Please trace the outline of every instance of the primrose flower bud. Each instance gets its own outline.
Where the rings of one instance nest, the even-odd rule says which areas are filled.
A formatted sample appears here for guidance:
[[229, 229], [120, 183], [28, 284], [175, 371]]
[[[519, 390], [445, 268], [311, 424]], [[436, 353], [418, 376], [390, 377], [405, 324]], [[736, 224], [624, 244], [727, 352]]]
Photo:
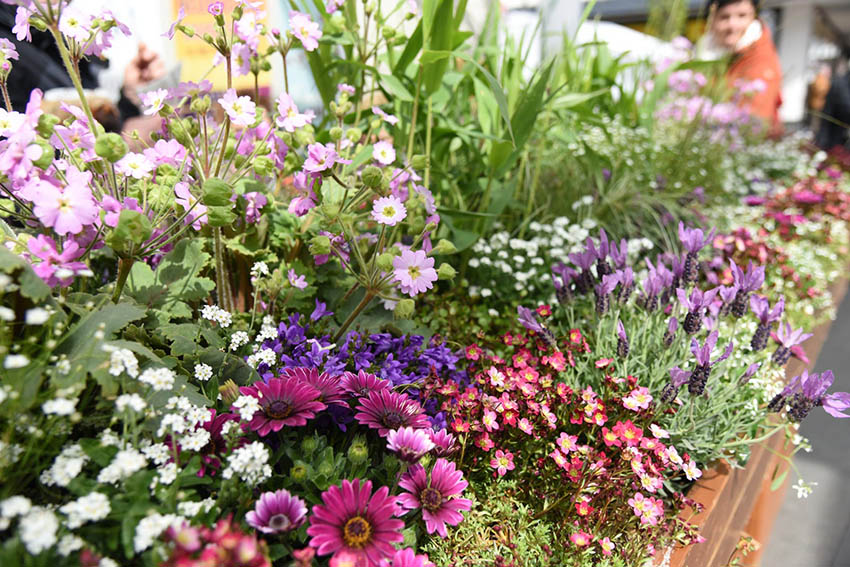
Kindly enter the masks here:
[[305, 437], [301, 443], [301, 449], [305, 454], [309, 454], [313, 453], [316, 449], [318, 445], [317, 441], [315, 437]]
[[346, 133], [347, 139], [353, 143], [358, 142], [362, 136], [362, 131], [358, 128], [350, 128]]
[[60, 120], [56, 115], [45, 113], [38, 118], [37, 130], [40, 135], [46, 138], [50, 138], [54, 132], [54, 127]]
[[450, 264], [444, 263], [439, 266], [438, 272], [438, 280], [452, 280], [456, 275], [456, 271]]
[[379, 255], [376, 262], [379, 269], [384, 272], [390, 272], [393, 268], [393, 262], [394, 256], [391, 254], [386, 252]]
[[453, 254], [457, 252], [455, 245], [450, 241], [445, 239], [441, 239], [431, 251], [431, 255], [446, 255]]
[[410, 162], [411, 167], [415, 169], [423, 169], [427, 166], [428, 162], [428, 157], [424, 155], [418, 154], [411, 157]]
[[430, 222], [426, 225], [424, 230], [427, 232], [431, 232], [434, 231], [437, 227], [437, 223], [433, 222]]
[[331, 140], [335, 142], [341, 140], [344, 132], [341, 127], [336, 126], [330, 129], [329, 135]]
[[330, 245], [330, 240], [327, 236], [317, 235], [311, 239], [309, 250], [311, 254], [315, 256], [322, 255], [329, 255], [331, 250]]
[[377, 166], [370, 165], [365, 168], [362, 173], [361, 178], [365, 186], [372, 189], [376, 189], [381, 186], [384, 180], [383, 172]]
[[127, 144], [119, 134], [115, 133], [105, 133], [98, 136], [95, 142], [95, 152], [99, 157], [103, 158], [112, 163], [116, 163], [128, 153], [129, 149]]
[[398, 301], [394, 310], [394, 316], [398, 319], [408, 319], [412, 317], [415, 308], [415, 304], [414, 300], [407, 298]]

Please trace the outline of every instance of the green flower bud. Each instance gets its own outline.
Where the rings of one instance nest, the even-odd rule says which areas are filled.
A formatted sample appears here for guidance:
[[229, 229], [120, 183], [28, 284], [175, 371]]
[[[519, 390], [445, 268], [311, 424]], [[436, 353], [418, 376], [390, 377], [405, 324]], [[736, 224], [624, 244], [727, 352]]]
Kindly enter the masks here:
[[233, 10], [232, 15], [233, 20], [237, 21], [240, 20], [243, 15], [243, 9], [241, 5], [236, 5]]
[[320, 463], [317, 469], [318, 474], [326, 478], [330, 478], [333, 474], [335, 469], [333, 461], [325, 460]]
[[415, 305], [414, 300], [407, 298], [398, 301], [394, 310], [394, 317], [397, 319], [410, 319], [414, 313]]
[[425, 227], [425, 231], [430, 232], [434, 231], [437, 227], [437, 223], [433, 222], [429, 222]]
[[115, 163], [125, 156], [129, 150], [128, 145], [120, 135], [116, 133], [105, 133], [97, 137], [95, 144], [95, 153], [100, 157], [112, 163]]
[[310, 253], [315, 256], [320, 255], [329, 255], [331, 250], [329, 237], [322, 235], [317, 235], [311, 239], [309, 249]]
[[344, 132], [342, 128], [337, 126], [330, 129], [329, 134], [331, 140], [335, 142], [341, 140]]
[[34, 165], [42, 169], [47, 169], [53, 163], [54, 155], [54, 148], [45, 140], [37, 138], [31, 145], [36, 145], [41, 148], [42, 152], [38, 159], [33, 161]]
[[298, 483], [303, 483], [307, 479], [310, 472], [310, 467], [305, 463], [301, 461], [295, 461], [292, 466], [290, 470], [290, 478], [294, 481]]
[[432, 249], [431, 254], [434, 255], [446, 255], [453, 254], [457, 252], [455, 245], [451, 241], [444, 239], [440, 239], [436, 246]]
[[456, 271], [449, 263], [444, 263], [439, 266], [438, 272], [438, 280], [452, 280], [456, 275]]
[[385, 38], [389, 39], [393, 38], [396, 32], [396, 30], [392, 27], [387, 25], [382, 27], [382, 34]]
[[229, 204], [225, 206], [207, 206], [207, 216], [208, 224], [213, 227], [222, 227], [231, 225], [236, 219], [236, 215]]
[[36, 129], [39, 134], [45, 138], [49, 139], [52, 135], [56, 124], [60, 122], [59, 118], [52, 114], [44, 113], [39, 117]]
[[303, 439], [301, 443], [301, 449], [303, 453], [307, 454], [311, 454], [317, 449], [318, 443], [315, 437], [310, 436]]
[[383, 253], [378, 256], [377, 261], [377, 265], [380, 270], [386, 272], [390, 272], [393, 268], [393, 263], [394, 255], [387, 253]]
[[222, 396], [222, 400], [228, 404], [232, 404], [240, 395], [239, 389], [235, 382], [231, 379], [228, 379], [225, 383], [219, 386], [219, 392]]
[[428, 157], [424, 155], [418, 154], [411, 157], [410, 163], [412, 168], [419, 170], [426, 168], [428, 163]]
[[373, 165], [365, 167], [362, 173], [361, 178], [364, 185], [372, 189], [375, 189], [381, 186], [384, 180], [383, 170]]
[[205, 94], [205, 96], [198, 98], [193, 99], [190, 105], [190, 109], [194, 112], [200, 114], [205, 114], [209, 111], [211, 104], [211, 100], [209, 96]]
[[353, 143], [358, 142], [362, 136], [362, 131], [358, 128], [350, 128], [346, 133], [347, 139]]
[[352, 444], [348, 450], [347, 455], [349, 460], [354, 464], [360, 464], [366, 461], [369, 457], [368, 448], [362, 438], [357, 438]]
[[205, 42], [209, 44], [214, 46], [214, 39], [211, 34], [207, 33], [204, 33], [202, 37]]
[[256, 174], [260, 176], [268, 176], [273, 172], [274, 168], [274, 164], [273, 160], [267, 157], [256, 157], [253, 162], [253, 169]]
[[371, 15], [375, 11], [376, 7], [375, 3], [370, 1], [366, 5], [364, 9], [364, 11], [367, 15]]
[[188, 25], [182, 24], [176, 27], [185, 35], [190, 38], [194, 37], [195, 33], [196, 33], [193, 27]]

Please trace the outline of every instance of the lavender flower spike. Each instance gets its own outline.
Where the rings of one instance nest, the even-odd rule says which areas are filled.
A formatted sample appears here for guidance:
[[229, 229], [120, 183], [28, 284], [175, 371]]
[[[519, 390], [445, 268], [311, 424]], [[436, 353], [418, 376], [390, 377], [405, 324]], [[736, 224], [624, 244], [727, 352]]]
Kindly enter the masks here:
[[784, 296], [780, 298], [771, 310], [769, 302], [766, 298], [759, 296], [750, 296], [750, 306], [752, 311], [759, 319], [759, 325], [752, 339], [751, 344], [754, 351], [758, 351], [762, 350], [767, 346], [770, 330], [774, 322], [779, 320], [784, 310]]
[[634, 273], [632, 268], [627, 266], [627, 267], [616, 271], [614, 275], [619, 278], [620, 287], [617, 298], [619, 302], [624, 303], [628, 300], [634, 288]]
[[719, 312], [719, 316], [723, 316], [728, 315], [737, 293], [738, 289], [734, 286], [719, 286], [719, 296], [722, 302], [722, 305]]
[[671, 381], [665, 387], [660, 397], [661, 402], [668, 403], [674, 401], [680, 388], [691, 379], [691, 373], [681, 369], [678, 366], [673, 368], [669, 372], [671, 377]]
[[581, 271], [579, 276], [575, 280], [577, 293], [582, 294], [588, 293], [593, 288], [593, 278], [590, 269], [596, 259], [596, 255], [589, 249], [581, 253], [573, 253], [569, 254], [569, 258]]
[[803, 329], [792, 330], [791, 324], [786, 322], [780, 325], [776, 337], [780, 345], [774, 353], [772, 359], [776, 363], [781, 366], [787, 363], [792, 353], [791, 349], [795, 346], [799, 345], [814, 335], [810, 333], [803, 333]]
[[607, 260], [610, 250], [610, 244], [606, 232], [600, 228], [599, 245], [598, 251], [590, 238], [587, 239], [587, 248], [595, 254], [597, 261], [597, 274], [599, 278], [601, 278], [612, 273], [612, 270]]
[[571, 282], [577, 278], [578, 274], [575, 270], [561, 262], [559, 262], [551, 267], [553, 283], [556, 291], [556, 297], [561, 304], [564, 304], [572, 298]]
[[682, 271], [682, 282], [685, 287], [696, 282], [698, 275], [698, 255], [701, 249], [711, 241], [715, 233], [714, 229], [707, 235], [700, 229], [691, 229], [685, 228], [684, 224], [680, 221], [678, 228], [678, 232], [680, 240], [687, 253]]
[[696, 339], [692, 339], [691, 346], [691, 351], [697, 359], [697, 364], [691, 375], [689, 383], [689, 391], [693, 396], [698, 396], [704, 393], [706, 384], [712, 367], [730, 356], [734, 347], [734, 343], [730, 341], [722, 355], [718, 358], [712, 361], [710, 356], [716, 345], [719, 335], [717, 331], [713, 331], [705, 340], [704, 344], [700, 346]]
[[720, 289], [717, 288], [704, 292], [698, 288], [694, 288], [690, 295], [690, 297], [684, 289], [679, 288], [675, 291], [680, 302], [688, 311], [682, 328], [689, 334], [693, 334], [699, 331], [702, 324], [703, 312], [714, 300]]
[[663, 344], [668, 348], [671, 346], [677, 330], [678, 328], [678, 319], [672, 316], [668, 323], [668, 326], [663, 337]]
[[519, 306], [517, 307], [518, 315], [518, 321], [527, 329], [539, 334], [550, 347], [554, 347], [556, 343], [554, 334], [537, 320], [535, 312], [530, 309]]
[[602, 276], [602, 282], [596, 285], [594, 289], [596, 300], [596, 310], [599, 315], [604, 315], [608, 311], [610, 304], [610, 295], [620, 281], [620, 277], [617, 275], [609, 275]]
[[624, 358], [628, 355], [630, 347], [627, 335], [626, 334], [625, 328], [621, 320], [618, 318], [617, 327], [618, 340], [617, 347], [617, 353], [620, 358]]
[[628, 243], [626, 239], [622, 239], [618, 245], [614, 244], [611, 245], [609, 254], [614, 263], [615, 267], [619, 269], [625, 269], [628, 259]]
[[732, 272], [735, 286], [738, 290], [731, 309], [733, 314], [739, 318], [745, 314], [750, 293], [758, 289], [763, 285], [765, 277], [765, 270], [764, 266], [754, 267], [752, 261], [749, 262], [746, 271], [741, 270], [734, 261], [731, 261]]
[[755, 374], [759, 369], [762, 364], [757, 362], [750, 365], [744, 373], [739, 380], [739, 385], [745, 385]]
[[838, 418], [846, 418], [850, 416], [843, 412], [850, 408], [850, 393], [841, 392], [825, 395], [827, 391], [834, 381], [833, 372], [828, 370], [820, 374], [814, 373], [810, 374], [805, 369], [802, 374], [794, 378], [768, 405], [768, 411], [780, 411], [787, 403], [789, 407], [788, 415], [791, 419], [798, 422], [802, 421], [815, 406], [822, 406], [827, 413]]

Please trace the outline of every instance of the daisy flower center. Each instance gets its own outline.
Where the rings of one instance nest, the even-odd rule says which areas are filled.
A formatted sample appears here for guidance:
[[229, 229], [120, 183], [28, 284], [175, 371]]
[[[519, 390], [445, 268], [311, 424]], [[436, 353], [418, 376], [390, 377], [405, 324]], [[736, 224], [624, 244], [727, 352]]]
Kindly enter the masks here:
[[355, 516], [347, 521], [343, 529], [343, 538], [347, 546], [351, 548], [358, 549], [364, 548], [369, 541], [371, 536], [372, 528], [369, 522], [361, 516]]
[[268, 405], [265, 410], [267, 416], [273, 419], [283, 419], [289, 416], [292, 412], [292, 408], [290, 404], [282, 400], [276, 400]]
[[382, 421], [385, 426], [390, 429], [397, 429], [403, 425], [404, 423], [402, 416], [395, 412], [387, 412], [384, 416]]
[[410, 266], [408, 269], [408, 273], [411, 279], [415, 280], [419, 278], [421, 274], [420, 268], [417, 266]]
[[431, 487], [424, 488], [420, 495], [420, 499], [424, 508], [431, 512], [439, 511], [441, 507], [443, 499], [441, 493], [437, 490]]
[[288, 517], [284, 514], [276, 514], [269, 519], [268, 526], [277, 531], [283, 531], [288, 529], [291, 524], [291, 522]]
[[396, 211], [394, 207], [389, 205], [385, 206], [381, 213], [386, 217], [393, 217], [396, 215]]

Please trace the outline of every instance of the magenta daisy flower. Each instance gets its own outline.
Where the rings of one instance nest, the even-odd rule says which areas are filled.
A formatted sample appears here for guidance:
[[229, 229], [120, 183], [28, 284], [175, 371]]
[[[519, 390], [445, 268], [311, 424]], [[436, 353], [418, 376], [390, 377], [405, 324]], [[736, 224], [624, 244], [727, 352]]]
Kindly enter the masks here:
[[316, 548], [318, 555], [325, 555], [341, 551], [348, 551], [359, 557], [364, 557], [370, 566], [377, 566], [382, 558], [393, 556], [395, 549], [392, 544], [404, 540], [401, 530], [404, 526], [404, 522], [393, 518], [396, 507], [396, 497], [389, 495], [389, 489], [384, 485], [372, 494], [372, 481], [361, 482], [358, 478], [353, 481], [345, 479], [340, 486], [332, 486], [321, 495], [323, 503], [313, 507], [307, 534], [311, 536], [310, 546]]
[[390, 195], [391, 196], [381, 197], [374, 201], [371, 216], [378, 223], [389, 226], [395, 226], [407, 216], [407, 211], [401, 200], [394, 196]]
[[434, 567], [434, 565], [429, 559], [427, 555], [417, 555], [412, 548], [407, 548], [398, 550], [397, 550], [393, 556], [391, 562], [387, 560], [383, 560], [380, 567]]
[[387, 448], [398, 456], [403, 461], [410, 463], [415, 463], [424, 455], [434, 448], [435, 444], [431, 439], [427, 430], [421, 429], [414, 429], [410, 427], [404, 427], [399, 429], [390, 431], [387, 435]]
[[439, 457], [447, 457], [457, 452], [458, 448], [454, 435], [453, 435], [444, 428], [438, 431], [428, 430], [431, 439], [435, 446], [434, 450], [434, 454]]
[[366, 399], [360, 399], [360, 404], [355, 408], [358, 412], [354, 417], [360, 423], [374, 429], [378, 429], [381, 436], [386, 436], [389, 431], [403, 427], [411, 427], [423, 430], [429, 426], [429, 422], [420, 404], [406, 395], [388, 390], [371, 391]]
[[351, 372], [344, 372], [341, 379], [341, 386], [344, 392], [354, 397], [364, 397], [373, 391], [390, 389], [390, 384], [388, 380], [382, 379], [371, 373], [360, 370], [357, 375]]
[[290, 368], [285, 370], [282, 377], [293, 377], [304, 383], [308, 384], [320, 392], [319, 401], [329, 405], [337, 405], [348, 407], [344, 397], [344, 391], [341, 385], [341, 377], [319, 372], [316, 368], [301, 368]]
[[326, 408], [326, 404], [320, 401], [321, 392], [307, 383], [293, 377], [271, 378], [267, 384], [259, 380], [252, 386], [244, 386], [239, 389], [241, 394], [258, 398], [261, 410], [255, 413], [249, 425], [251, 429], [257, 431], [260, 436], [264, 436], [273, 431], [278, 431], [285, 426], [302, 426], [318, 412]]
[[255, 509], [247, 513], [246, 518], [247, 523], [256, 529], [264, 533], [270, 534], [288, 532], [296, 529], [306, 521], [307, 509], [304, 501], [284, 489], [271, 492], [264, 492], [255, 503]]
[[454, 526], [464, 520], [461, 511], [468, 511], [471, 507], [471, 500], [458, 497], [469, 484], [464, 480], [462, 472], [457, 470], [454, 463], [441, 458], [436, 461], [429, 477], [421, 465], [413, 465], [399, 482], [399, 486], [409, 492], [398, 496], [399, 503], [404, 509], [411, 510], [421, 507], [428, 534], [436, 532], [443, 538], [447, 537], [446, 524]]
[[401, 255], [393, 259], [394, 274], [395, 278], [400, 284], [400, 288], [403, 293], [413, 296], [432, 288], [434, 283], [439, 278], [434, 267], [434, 259], [427, 256], [425, 252], [421, 250], [414, 251], [404, 250]]

